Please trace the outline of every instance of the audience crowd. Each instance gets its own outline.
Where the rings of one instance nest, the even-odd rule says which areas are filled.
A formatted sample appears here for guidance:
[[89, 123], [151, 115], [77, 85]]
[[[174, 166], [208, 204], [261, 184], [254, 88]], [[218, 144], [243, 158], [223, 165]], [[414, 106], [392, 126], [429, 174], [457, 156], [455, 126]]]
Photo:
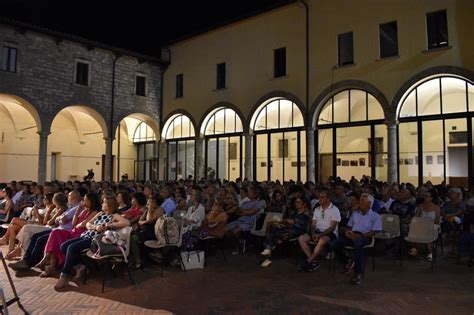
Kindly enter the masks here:
[[[434, 231], [433, 239], [452, 239], [457, 249], [458, 258], [467, 256], [467, 263], [471, 268], [474, 263], [474, 194], [445, 184], [437, 185], [428, 182], [419, 187], [408, 184], [387, 184], [365, 176], [360, 181], [353, 178], [349, 182], [331, 177], [326, 183], [272, 182], [253, 182], [238, 179], [234, 182], [210, 180], [195, 181], [191, 179], [156, 183], [141, 183], [125, 180], [118, 183], [88, 181], [32, 183], [13, 181], [7, 184], [0, 184], [0, 221], [4, 224], [0, 245], [8, 245], [6, 260], [17, 260], [9, 265], [18, 272], [34, 268], [41, 268], [41, 277], [59, 276], [55, 289], [65, 287], [71, 281], [80, 279], [84, 275], [83, 251], [90, 248], [93, 238], [108, 230], [117, 230], [127, 226], [132, 226], [129, 263], [133, 269], [141, 268], [147, 257], [146, 240], [156, 240], [156, 222], [182, 211], [182, 251], [200, 248], [202, 241], [209, 237], [221, 239], [231, 248], [233, 255], [246, 252], [251, 245], [258, 250], [262, 267], [267, 267], [289, 247], [297, 250], [301, 257], [298, 269], [310, 272], [317, 270], [322, 259], [336, 259], [342, 263], [344, 274], [353, 274], [350, 283], [361, 284], [364, 275], [365, 247], [373, 243], [377, 233], [384, 233], [380, 215], [389, 214], [398, 216], [402, 239], [409, 234], [411, 221], [415, 216], [433, 221]], [[408, 243], [408, 255], [416, 256], [423, 254], [429, 262], [433, 259], [433, 243], [423, 247]], [[388, 254], [398, 256], [403, 254], [398, 242], [381, 241], [379, 245]], [[253, 237], [251, 231], [263, 228], [264, 238]], [[276, 214], [282, 220], [265, 220], [267, 213]], [[347, 251], [349, 245], [353, 250]]]

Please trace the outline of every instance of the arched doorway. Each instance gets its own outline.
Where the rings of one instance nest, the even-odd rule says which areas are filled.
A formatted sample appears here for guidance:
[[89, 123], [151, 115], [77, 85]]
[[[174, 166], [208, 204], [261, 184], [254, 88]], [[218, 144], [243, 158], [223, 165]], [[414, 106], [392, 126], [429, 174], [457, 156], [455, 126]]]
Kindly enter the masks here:
[[219, 179], [234, 180], [239, 177], [242, 178], [243, 158], [243, 130], [242, 121], [238, 114], [232, 109], [223, 107], [219, 107], [210, 112], [205, 119], [201, 128], [201, 132], [205, 137], [205, 158], [206, 174], [208, 179]]
[[95, 180], [99, 180], [103, 179], [105, 162], [105, 142], [104, 140], [107, 136], [107, 129], [105, 121], [99, 113], [90, 107], [89, 106], [70, 106], [63, 109], [55, 116], [51, 126], [51, 133], [48, 140], [47, 178], [50, 180], [59, 180], [63, 181], [72, 180], [81, 180], [87, 173], [87, 169], [92, 169], [95, 175]]
[[191, 175], [194, 179], [195, 173], [195, 127], [189, 117], [183, 114], [175, 114], [168, 119], [164, 126], [162, 134], [167, 143], [167, 176], [168, 180], [174, 180], [187, 178]]
[[436, 184], [446, 183], [456, 186], [469, 188], [469, 180], [473, 174], [473, 151], [472, 146], [474, 110], [474, 83], [462, 77], [446, 74], [425, 78], [412, 86], [403, 96], [397, 108], [398, 118], [399, 174], [400, 182], [410, 182], [416, 185], [420, 185], [428, 180]]
[[38, 114], [31, 104], [19, 97], [7, 94], [0, 94], [0, 163], [2, 166], [0, 169], [0, 182], [8, 182], [14, 180], [23, 180], [38, 181], [38, 158], [39, 138], [38, 134], [41, 130], [41, 122]]
[[306, 181], [306, 137], [304, 129], [304, 119], [300, 108], [290, 100], [282, 98], [274, 98], [265, 102], [257, 108], [251, 120], [250, 127], [254, 134], [253, 145], [254, 177], [257, 181], [276, 180], [282, 181], [297, 180]]
[[123, 175], [127, 174], [129, 179], [133, 180], [144, 181], [150, 180], [154, 181], [158, 180], [158, 149], [156, 136], [158, 129], [156, 122], [151, 118], [145, 115], [139, 114], [132, 114], [121, 120], [118, 126], [116, 133], [113, 153], [116, 158], [116, 169], [114, 170], [118, 182]]
[[316, 136], [318, 180], [323, 182], [327, 180], [329, 176], [338, 176], [347, 181], [353, 176], [359, 180], [364, 174], [380, 180], [387, 181], [387, 129], [384, 123], [384, 114], [381, 104], [368, 92], [358, 89], [347, 89], [329, 97], [320, 110], [316, 120]]

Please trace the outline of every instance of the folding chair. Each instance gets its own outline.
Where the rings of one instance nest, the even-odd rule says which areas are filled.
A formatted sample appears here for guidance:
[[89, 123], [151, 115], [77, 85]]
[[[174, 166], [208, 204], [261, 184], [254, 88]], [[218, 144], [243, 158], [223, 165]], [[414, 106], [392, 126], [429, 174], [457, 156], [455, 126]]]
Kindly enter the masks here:
[[376, 234], [375, 238], [382, 240], [389, 240], [397, 238], [399, 239], [400, 259], [400, 265], [402, 265], [403, 254], [402, 249], [402, 240], [400, 232], [400, 221], [398, 215], [381, 214], [382, 231]]
[[177, 243], [172, 243], [166, 244], [160, 243], [156, 240], [151, 240], [145, 241], [144, 245], [149, 248], [156, 250], [160, 250], [163, 254], [163, 258], [161, 262], [160, 263], [161, 273], [160, 271], [162, 278], [163, 276], [163, 266], [165, 259], [165, 255], [164, 250], [167, 248], [171, 248], [178, 249], [178, 259], [183, 270], [186, 271], [185, 267], [180, 254], [179, 249], [181, 248], [183, 236], [183, 228], [182, 226], [183, 224], [181, 220], [177, 220], [179, 234]]
[[410, 226], [409, 233], [405, 240], [412, 243], [425, 244], [433, 243], [433, 257], [431, 260], [431, 266], [433, 270], [434, 264], [436, 260], [437, 252], [437, 243], [438, 233], [435, 229], [435, 226], [433, 220], [429, 218], [414, 217], [411, 221]]
[[95, 261], [104, 263], [103, 275], [102, 288], [102, 294], [104, 291], [107, 271], [110, 271], [113, 275], [113, 270], [117, 264], [125, 263], [129, 279], [133, 286], [135, 285], [134, 281], [132, 277], [128, 263], [128, 258], [130, 251], [130, 239], [132, 228], [129, 226], [116, 231], [121, 235], [122, 240], [126, 240], [125, 249], [125, 257], [122, 253], [118, 254], [101, 256], [102, 257], [95, 257], [93, 252], [91, 250], [87, 250], [86, 255]]

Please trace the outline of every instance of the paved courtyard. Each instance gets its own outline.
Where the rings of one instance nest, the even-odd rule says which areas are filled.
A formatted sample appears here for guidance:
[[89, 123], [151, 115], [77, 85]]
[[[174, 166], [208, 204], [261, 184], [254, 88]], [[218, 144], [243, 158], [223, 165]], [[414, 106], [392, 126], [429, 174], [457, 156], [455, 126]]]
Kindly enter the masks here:
[[[143, 271], [135, 271], [133, 275], [137, 284], [134, 288], [128, 281], [126, 274], [120, 274], [107, 285], [104, 293], [100, 293], [101, 285], [98, 275], [93, 275], [86, 285], [72, 286], [65, 292], [57, 292], [52, 288], [56, 280], [39, 278], [36, 270], [18, 276], [12, 271], [21, 300], [27, 310], [33, 314], [164, 314], [168, 313], [187, 314], [426, 314], [474, 314], [474, 270], [445, 256], [440, 258], [432, 273], [429, 263], [421, 259], [412, 259], [401, 266], [387, 257], [376, 257], [376, 271], [372, 272], [370, 260], [367, 265], [366, 277], [361, 286], [350, 285], [348, 276], [329, 271], [327, 262], [323, 263], [321, 269], [313, 273], [298, 272], [293, 259], [278, 259], [266, 270], [258, 266], [256, 256], [250, 254], [236, 257], [228, 255], [228, 262], [224, 263], [221, 257], [211, 256], [205, 270], [185, 272], [168, 267], [161, 279], [157, 268], [151, 265]], [[12, 296], [2, 267], [0, 279], [8, 298]], [[9, 307], [10, 314], [22, 314], [17, 305]]]

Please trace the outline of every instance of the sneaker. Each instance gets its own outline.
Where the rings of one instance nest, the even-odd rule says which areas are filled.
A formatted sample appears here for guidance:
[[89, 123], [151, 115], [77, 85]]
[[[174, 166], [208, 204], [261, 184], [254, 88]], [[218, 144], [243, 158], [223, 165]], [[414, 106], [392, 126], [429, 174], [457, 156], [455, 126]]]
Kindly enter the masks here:
[[261, 267], [267, 267], [271, 265], [272, 261], [268, 259], [266, 259], [262, 262]]
[[430, 262], [433, 260], [432, 254], [431, 253], [427, 255], [426, 259]]
[[327, 260], [331, 260], [335, 259], [335, 253], [333, 252], [331, 252], [327, 254], [326, 257]]
[[308, 261], [308, 268], [307, 266], [306, 271], [311, 272], [318, 270], [320, 268], [320, 264], [317, 262], [316, 261], [309, 263]]
[[353, 269], [355, 265], [355, 262], [353, 260], [349, 260], [344, 267], [344, 269], [342, 273], [345, 274], [346, 274], [350, 273]]
[[362, 280], [362, 274], [355, 274], [353, 278], [351, 280], [351, 284], [356, 285], [360, 285]]
[[235, 249], [234, 249], [231, 254], [234, 256], [238, 255], [240, 251], [239, 252], [239, 248]]
[[260, 255], [265, 256], [270, 256], [272, 252], [271, 249], [264, 249], [260, 254]]

